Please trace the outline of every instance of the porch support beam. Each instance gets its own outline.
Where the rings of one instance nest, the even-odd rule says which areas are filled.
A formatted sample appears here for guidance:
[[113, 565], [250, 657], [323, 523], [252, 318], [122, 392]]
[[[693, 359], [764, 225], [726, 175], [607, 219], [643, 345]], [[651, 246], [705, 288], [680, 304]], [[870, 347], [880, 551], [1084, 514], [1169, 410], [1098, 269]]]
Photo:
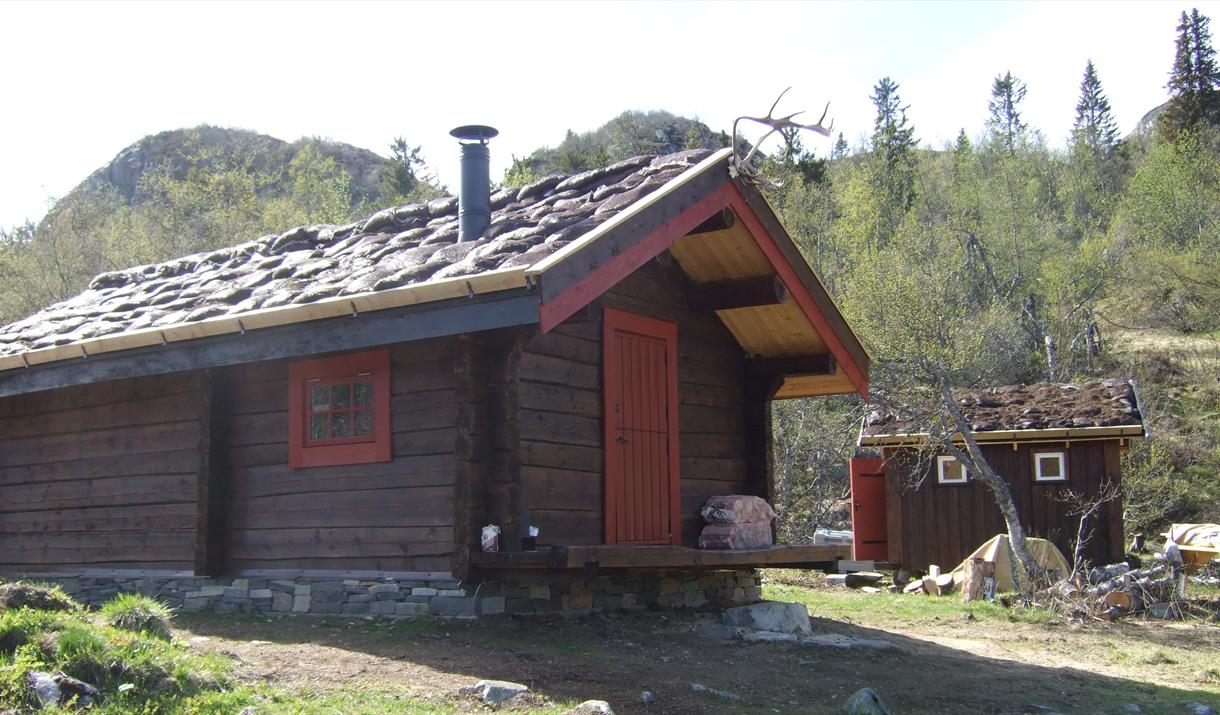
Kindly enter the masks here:
[[732, 309], [776, 305], [788, 302], [790, 295], [783, 282], [774, 273], [766, 276], [712, 282], [691, 286], [689, 293], [689, 302], [693, 310], [707, 312]]

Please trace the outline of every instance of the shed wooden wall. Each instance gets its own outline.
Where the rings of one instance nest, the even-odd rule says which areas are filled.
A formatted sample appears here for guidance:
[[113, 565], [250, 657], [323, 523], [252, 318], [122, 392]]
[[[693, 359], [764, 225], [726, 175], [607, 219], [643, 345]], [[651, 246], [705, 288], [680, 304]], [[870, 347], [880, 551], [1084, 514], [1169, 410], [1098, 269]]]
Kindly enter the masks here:
[[[1007, 529], [990, 490], [975, 479], [964, 485], [937, 485], [935, 460], [918, 466], [909, 450], [890, 449], [886, 451], [887, 531], [890, 558], [911, 569], [925, 569], [931, 563], [950, 570], [981, 543]], [[1010, 444], [982, 446], [986, 457], [993, 468], [1007, 480], [1028, 535], [1050, 539], [1071, 562], [1078, 519], [1062, 498], [1069, 491], [1095, 496], [1106, 481], [1119, 481], [1119, 444], [1117, 440], [1035, 445], [1019, 444], [1015, 452]], [[1085, 555], [1094, 563], [1110, 563], [1123, 557], [1122, 503], [1115, 499], [1102, 508]], [[1064, 482], [1034, 482], [1033, 457], [1034, 451], [1061, 451], [1066, 453], [1068, 480]], [[916, 490], [909, 487], [912, 473], [923, 474], [923, 483]]]
[[449, 572], [454, 548], [454, 485], [458, 406], [455, 390], [455, 369], [459, 340], [455, 338], [399, 344], [392, 348], [392, 396], [393, 460], [388, 463], [296, 469], [288, 467], [287, 424], [287, 362], [277, 361], [233, 368], [226, 377], [228, 413], [229, 469], [224, 553], [226, 571], [296, 569], [354, 571], [358, 570]]
[[51, 572], [85, 568], [187, 570], [193, 568], [197, 478], [200, 468], [200, 396], [198, 375], [175, 375], [100, 383], [0, 399], [0, 570], [10, 573]]
[[745, 355], [717, 317], [689, 309], [685, 276], [675, 264], [662, 265], [654, 261], [631, 274], [593, 305], [544, 335], [534, 334], [526, 340], [518, 364], [521, 495], [533, 524], [539, 526], [541, 544], [598, 544], [604, 541], [603, 510], [602, 378], [601, 307], [610, 307], [678, 324], [679, 432], [681, 487], [682, 543], [694, 547], [702, 524], [697, 510], [712, 495], [735, 493], [761, 493], [762, 487], [748, 479], [749, 439], [764, 440], [763, 430], [747, 431], [745, 411]]

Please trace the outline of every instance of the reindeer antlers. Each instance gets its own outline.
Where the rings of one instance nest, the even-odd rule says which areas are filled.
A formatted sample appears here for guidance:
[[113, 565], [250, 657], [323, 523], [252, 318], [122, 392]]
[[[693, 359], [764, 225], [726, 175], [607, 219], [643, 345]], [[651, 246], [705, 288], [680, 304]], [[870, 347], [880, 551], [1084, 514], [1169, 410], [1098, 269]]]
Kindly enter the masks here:
[[[779, 132], [789, 147], [799, 130], [805, 129], [829, 137], [834, 127], [833, 119], [830, 126], [823, 126], [822, 122], [826, 119], [829, 108], [828, 101], [821, 116], [815, 124], [803, 124], [793, 121], [794, 117], [804, 113], [803, 110], [781, 117], [774, 117], [774, 112], [781, 99], [791, 88], [790, 86], [780, 93], [765, 117], [740, 116], [733, 122], [733, 152], [736, 170], [752, 178], [756, 176], [757, 171], [749, 165], [762, 144], [773, 134]], [[749, 120], [767, 126], [771, 129], [755, 143], [744, 158], [739, 155], [737, 125], [742, 120]]]

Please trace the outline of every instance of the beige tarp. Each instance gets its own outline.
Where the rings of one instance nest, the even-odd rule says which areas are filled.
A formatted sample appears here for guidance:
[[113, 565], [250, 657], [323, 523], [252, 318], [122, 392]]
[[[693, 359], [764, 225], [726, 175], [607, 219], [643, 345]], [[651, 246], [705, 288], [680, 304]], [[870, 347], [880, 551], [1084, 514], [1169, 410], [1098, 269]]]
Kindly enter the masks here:
[[[996, 592], [1014, 591], [1012, 558], [1007, 534], [1000, 534], [990, 539], [978, 548], [953, 570], [952, 574], [955, 584], [960, 587], [963, 581], [966, 562], [973, 558], [979, 558], [995, 564]], [[1026, 544], [1034, 561], [1047, 570], [1057, 570], [1061, 577], [1067, 577], [1070, 572], [1069, 564], [1059, 550], [1052, 542], [1040, 538], [1026, 537]]]
[[1186, 573], [1192, 575], [1213, 559], [1220, 559], [1220, 524], [1173, 524], [1165, 535], [1168, 541], [1177, 544], [1186, 566]]

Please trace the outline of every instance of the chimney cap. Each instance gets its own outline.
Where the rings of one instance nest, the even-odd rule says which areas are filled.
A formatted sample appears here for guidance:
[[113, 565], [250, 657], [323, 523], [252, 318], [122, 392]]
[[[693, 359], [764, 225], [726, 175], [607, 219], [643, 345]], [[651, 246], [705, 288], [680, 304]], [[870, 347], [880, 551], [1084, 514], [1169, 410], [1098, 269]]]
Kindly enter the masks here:
[[462, 141], [476, 141], [484, 143], [499, 134], [498, 130], [490, 126], [482, 125], [462, 125], [450, 131], [450, 135]]

